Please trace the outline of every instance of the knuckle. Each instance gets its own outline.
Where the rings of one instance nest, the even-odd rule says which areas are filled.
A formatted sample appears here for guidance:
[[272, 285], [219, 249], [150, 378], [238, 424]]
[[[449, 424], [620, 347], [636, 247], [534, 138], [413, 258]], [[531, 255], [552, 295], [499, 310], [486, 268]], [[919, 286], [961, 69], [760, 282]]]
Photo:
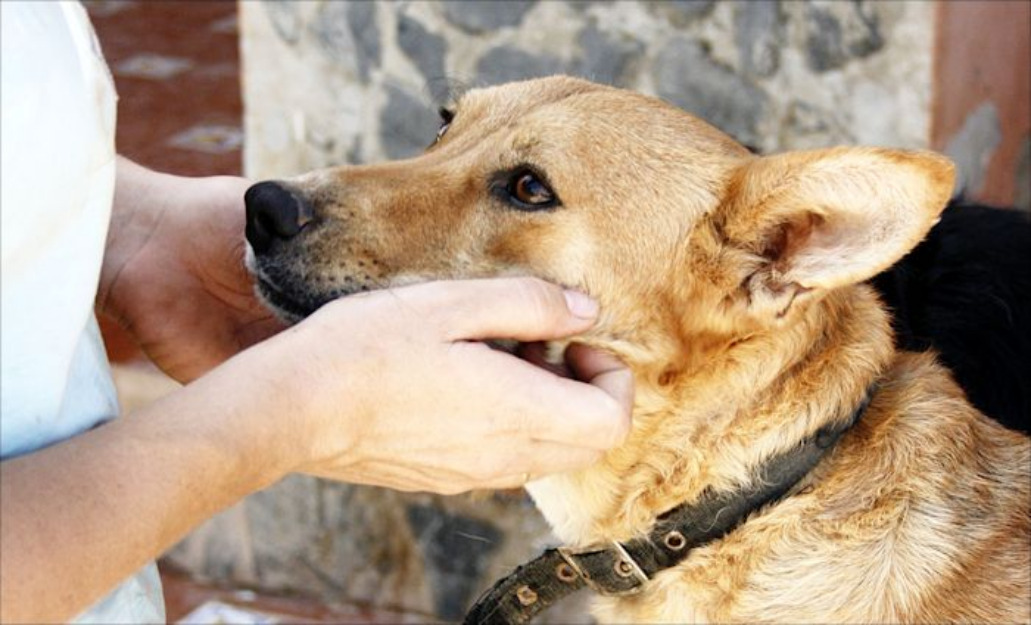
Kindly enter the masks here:
[[558, 287], [537, 278], [522, 278], [518, 288], [521, 300], [525, 302], [535, 321], [539, 324], [544, 325], [555, 321], [565, 309], [564, 299]]

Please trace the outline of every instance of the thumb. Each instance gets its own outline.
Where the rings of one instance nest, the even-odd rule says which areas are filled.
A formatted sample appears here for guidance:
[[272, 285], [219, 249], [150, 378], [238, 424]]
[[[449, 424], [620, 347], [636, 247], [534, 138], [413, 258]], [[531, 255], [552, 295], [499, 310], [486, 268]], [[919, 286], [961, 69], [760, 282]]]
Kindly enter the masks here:
[[431, 298], [434, 311], [438, 311], [446, 341], [509, 339], [527, 342], [557, 339], [583, 332], [595, 324], [598, 313], [598, 305], [592, 298], [577, 291], [568, 290], [536, 278], [521, 277], [445, 282], [430, 285], [442, 290]]

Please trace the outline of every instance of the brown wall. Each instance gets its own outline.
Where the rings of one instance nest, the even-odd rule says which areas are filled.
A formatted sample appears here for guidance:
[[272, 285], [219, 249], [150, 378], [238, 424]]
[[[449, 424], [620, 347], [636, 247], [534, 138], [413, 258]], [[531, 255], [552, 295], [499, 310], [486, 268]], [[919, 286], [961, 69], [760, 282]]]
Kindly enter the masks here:
[[[931, 147], [944, 151], [958, 134], [965, 145], [956, 145], [949, 153], [955, 158], [954, 150], [975, 150], [980, 142], [985, 148], [995, 143], [994, 148], [977, 155], [987, 160], [987, 169], [978, 188], [966, 188], [970, 197], [1001, 205], [1010, 205], [1019, 200], [1025, 209], [1029, 199], [1028, 152], [1031, 142], [1031, 2], [1024, 0], [953, 0], [939, 4], [934, 67], [934, 98], [932, 114]], [[980, 109], [982, 113], [979, 120], [970, 116]], [[997, 134], [990, 128], [997, 117]], [[960, 136], [966, 123], [967, 133]], [[994, 106], [994, 115], [987, 112]]]

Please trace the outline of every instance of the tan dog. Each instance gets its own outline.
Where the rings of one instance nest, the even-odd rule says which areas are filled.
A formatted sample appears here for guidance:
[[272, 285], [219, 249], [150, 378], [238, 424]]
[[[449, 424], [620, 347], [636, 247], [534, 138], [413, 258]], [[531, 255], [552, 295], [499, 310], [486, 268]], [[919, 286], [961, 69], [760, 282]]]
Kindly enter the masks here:
[[322, 170], [267, 189], [249, 226], [260, 293], [285, 317], [295, 319], [343, 293], [432, 279], [528, 274], [587, 291], [602, 304], [598, 326], [580, 340], [615, 352], [633, 368], [638, 385], [633, 430], [627, 442], [586, 471], [541, 479], [528, 487], [558, 536], [572, 546], [632, 538], [648, 531], [658, 515], [711, 489], [731, 491], [749, 483], [763, 460], [793, 447], [824, 425], [848, 419], [876, 380], [876, 391], [865, 414], [787, 497], [752, 514], [743, 525], [655, 577], [638, 595], [597, 600], [595, 613], [602, 621], [867, 622], [1031, 621], [1031, 442], [976, 413], [933, 356], [895, 352], [887, 315], [865, 280], [894, 263], [924, 236], [949, 198], [953, 183], [953, 165], [935, 153], [843, 148], [757, 157], [695, 117], [653, 98], [559, 76], [469, 92], [448, 112], [436, 142], [423, 156], [398, 163]]

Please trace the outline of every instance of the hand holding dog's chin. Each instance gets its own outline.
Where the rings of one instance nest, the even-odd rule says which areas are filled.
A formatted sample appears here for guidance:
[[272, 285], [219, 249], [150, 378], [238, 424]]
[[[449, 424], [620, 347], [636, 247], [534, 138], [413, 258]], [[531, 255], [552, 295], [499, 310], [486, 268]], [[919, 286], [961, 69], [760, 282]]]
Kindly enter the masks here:
[[236, 177], [185, 178], [151, 171], [120, 157], [118, 164], [115, 199], [97, 299], [97, 308], [115, 319], [132, 334], [146, 354], [167, 374], [184, 383], [196, 378], [246, 347], [280, 330], [283, 326], [254, 298], [253, 285], [243, 265], [243, 194], [250, 182]]
[[605, 450], [621, 442], [629, 430], [633, 385], [630, 371], [612, 356], [580, 345], [570, 349], [568, 360], [578, 380], [564, 378], [479, 342], [489, 338], [513, 338], [524, 341], [556, 339], [583, 332], [593, 324], [593, 312], [582, 318], [570, 313], [561, 288], [530, 279], [442, 282], [354, 296], [329, 304], [308, 319], [234, 359], [250, 369], [248, 391], [269, 396], [250, 399], [277, 428], [276, 443], [289, 459], [282, 468], [349, 482], [448, 494], [483, 488], [504, 488], [522, 485], [528, 477], [581, 468], [597, 461]]

